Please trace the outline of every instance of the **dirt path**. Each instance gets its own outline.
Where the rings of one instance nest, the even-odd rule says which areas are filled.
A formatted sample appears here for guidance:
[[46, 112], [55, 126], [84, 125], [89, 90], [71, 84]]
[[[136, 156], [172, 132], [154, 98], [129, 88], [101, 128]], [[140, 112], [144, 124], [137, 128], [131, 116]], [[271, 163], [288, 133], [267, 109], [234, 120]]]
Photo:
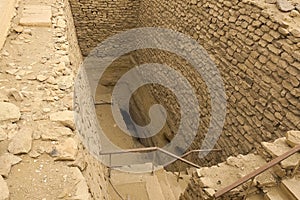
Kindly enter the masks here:
[[[80, 144], [72, 129], [75, 125], [69, 120], [72, 115], [72, 103], [74, 71], [70, 66], [68, 54], [68, 44], [65, 33], [66, 27], [62, 0], [20, 0], [17, 15], [14, 19], [10, 33], [0, 54], [0, 176], [4, 177], [4, 181], [0, 181], [0, 199], [8, 199], [7, 190], [8, 188], [10, 200], [21, 200], [25, 199], [32, 200], [81, 199], [90, 199], [87, 184], [80, 170], [74, 162], [77, 158]], [[33, 20], [36, 26], [30, 26]], [[49, 11], [52, 16], [48, 17]]]

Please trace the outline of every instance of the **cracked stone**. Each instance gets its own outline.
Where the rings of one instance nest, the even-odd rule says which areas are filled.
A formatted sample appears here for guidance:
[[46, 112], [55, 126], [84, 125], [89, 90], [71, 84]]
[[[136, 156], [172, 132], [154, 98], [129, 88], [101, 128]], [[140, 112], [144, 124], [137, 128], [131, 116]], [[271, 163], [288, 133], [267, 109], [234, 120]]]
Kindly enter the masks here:
[[32, 143], [32, 135], [33, 131], [31, 128], [27, 127], [20, 129], [13, 137], [8, 147], [8, 151], [14, 154], [18, 154], [29, 153], [30, 149], [31, 151]]
[[9, 153], [5, 153], [4, 155], [0, 156], [0, 176], [8, 177], [9, 174], [12, 166], [17, 164], [21, 162], [22, 160], [22, 159], [14, 155]]
[[4, 121], [15, 122], [19, 120], [21, 116], [21, 114], [19, 108], [15, 105], [11, 103], [4, 102], [0, 102], [0, 121]]

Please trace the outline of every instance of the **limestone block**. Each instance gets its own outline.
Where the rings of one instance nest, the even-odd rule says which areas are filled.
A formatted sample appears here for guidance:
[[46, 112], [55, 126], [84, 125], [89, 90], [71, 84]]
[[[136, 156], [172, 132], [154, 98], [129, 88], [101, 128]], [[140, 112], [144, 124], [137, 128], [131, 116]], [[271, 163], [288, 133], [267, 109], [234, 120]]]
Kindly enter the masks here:
[[26, 26], [34, 26], [47, 27], [51, 27], [52, 22], [51, 21], [52, 14], [51, 11], [51, 6], [33, 5], [26, 5], [23, 10], [22, 13], [22, 17], [20, 20], [20, 24]]
[[0, 103], [0, 122], [2, 121], [6, 121], [15, 122], [19, 120], [21, 115], [19, 108], [15, 105], [11, 103], [1, 102]]
[[300, 131], [288, 131], [286, 134], [286, 142], [292, 147], [296, 147], [294, 146], [300, 145]]

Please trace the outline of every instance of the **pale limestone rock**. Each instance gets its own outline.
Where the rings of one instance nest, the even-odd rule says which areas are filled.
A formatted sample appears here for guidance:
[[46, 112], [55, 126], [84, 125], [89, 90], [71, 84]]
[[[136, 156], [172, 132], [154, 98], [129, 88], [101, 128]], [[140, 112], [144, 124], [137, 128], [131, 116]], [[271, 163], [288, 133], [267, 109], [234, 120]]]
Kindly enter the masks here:
[[290, 12], [290, 16], [293, 17], [298, 17], [300, 15], [298, 11], [297, 10], [293, 10]]
[[292, 10], [296, 8], [288, 1], [286, 0], [277, 0], [277, 6], [280, 11], [287, 12]]
[[1, 175], [0, 178], [0, 200], [9, 200], [9, 190], [6, 182], [2, 177]]
[[272, 4], [276, 4], [277, 0], [266, 0], [266, 3]]
[[6, 154], [0, 156], [0, 176], [8, 177], [9, 174], [12, 166], [17, 164], [21, 162], [22, 160], [22, 159], [18, 157], [8, 153], [4, 153]]
[[69, 138], [67, 139], [58, 145], [53, 150], [50, 154], [52, 156], [56, 157], [56, 160], [69, 161], [74, 161], [78, 152], [78, 144], [73, 138]]
[[42, 140], [47, 140], [58, 141], [60, 137], [66, 136], [70, 136], [74, 134], [73, 133], [71, 129], [66, 127], [45, 127], [42, 131], [40, 127], [40, 131], [42, 132], [41, 135]]
[[287, 144], [291, 146], [292, 147], [296, 147], [294, 146], [300, 145], [300, 131], [288, 131], [286, 135], [286, 140]]
[[17, 101], [23, 101], [23, 95], [15, 88], [13, 88], [9, 90], [9, 95], [10, 95]]
[[11, 103], [4, 102], [0, 102], [0, 122], [3, 121], [15, 122], [19, 120], [21, 116], [21, 114], [19, 108], [15, 105]]
[[48, 79], [48, 77], [43, 75], [37, 75], [36, 79], [41, 82], [42, 82]]
[[18, 33], [22, 33], [24, 29], [22, 26], [16, 26], [14, 29], [15, 32]]
[[73, 86], [74, 82], [73, 80], [73, 76], [62, 76], [60, 77], [59, 77], [58, 81], [58, 85], [61, 90], [65, 90], [71, 88]]
[[50, 120], [56, 122], [58, 122], [62, 124], [67, 127], [71, 128], [73, 130], [75, 129], [74, 118], [74, 112], [72, 111], [60, 111], [62, 112], [57, 112], [50, 115]]
[[15, 134], [10, 143], [8, 147], [8, 151], [14, 154], [18, 154], [27, 153], [31, 150], [32, 144], [32, 137], [33, 131], [32, 129], [28, 127], [23, 127], [25, 128], [22, 128]]
[[[277, 157], [291, 150], [291, 147], [287, 145], [286, 138], [284, 137], [285, 138], [280, 138], [274, 141], [273, 143], [263, 142], [262, 143], [263, 146], [266, 150], [268, 152], [274, 157]], [[287, 169], [294, 168], [294, 166], [296, 166], [300, 160], [300, 154], [298, 153], [297, 153], [282, 161], [281, 164], [282, 168]]]
[[89, 189], [86, 181], [80, 170], [76, 167], [72, 167], [71, 170], [72, 174], [77, 183], [75, 187], [75, 194], [73, 198], [79, 200], [90, 200], [91, 198], [89, 191]]
[[0, 141], [3, 141], [7, 139], [7, 134], [0, 126]]
[[33, 5], [26, 5], [23, 10], [22, 13], [22, 17], [20, 20], [20, 24], [26, 26], [34, 26], [47, 27], [51, 27], [52, 22], [51, 21], [52, 14], [51, 10], [51, 6]]
[[57, 27], [62, 28], [66, 28], [66, 21], [64, 19], [60, 18], [58, 18], [57, 23]]
[[86, 163], [84, 155], [82, 152], [78, 154], [75, 161], [72, 163], [67, 166], [69, 166], [74, 167], [78, 167], [82, 172], [87, 166], [87, 161]]

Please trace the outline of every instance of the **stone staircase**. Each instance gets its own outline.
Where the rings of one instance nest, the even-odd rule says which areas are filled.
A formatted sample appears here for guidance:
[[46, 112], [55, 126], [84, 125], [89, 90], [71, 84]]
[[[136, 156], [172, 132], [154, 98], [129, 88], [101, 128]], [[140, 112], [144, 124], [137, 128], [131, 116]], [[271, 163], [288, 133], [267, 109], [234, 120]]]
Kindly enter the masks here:
[[[300, 144], [300, 131], [289, 131], [286, 135], [286, 137], [280, 138], [271, 143], [263, 142], [262, 145], [268, 154], [268, 158], [266, 159], [259, 155], [250, 154], [246, 155], [240, 155], [236, 157], [229, 157], [226, 161], [215, 166], [197, 169], [192, 178], [192, 184], [189, 185], [185, 193], [181, 197], [182, 200], [189, 199], [213, 199], [213, 196], [217, 191], [222, 189], [262, 166], [264, 166], [268, 161], [273, 159], [292, 149], [295, 146]], [[300, 153], [296, 153], [263, 173], [255, 177], [251, 187], [248, 191], [247, 200], [300, 200], [300, 174], [298, 170], [295, 170], [300, 162]], [[245, 194], [250, 183], [248, 180], [247, 184], [244, 184], [232, 190], [224, 195], [221, 199], [226, 199], [230, 200], [237, 199], [242, 199]], [[196, 192], [198, 196], [194, 196]]]
[[[109, 189], [113, 200], [117, 200], [121, 199], [128, 200], [165, 200], [190, 199], [205, 200], [212, 199], [215, 192], [222, 189], [250, 173], [262, 166], [266, 165], [267, 162], [288, 151], [300, 143], [300, 131], [291, 131], [287, 133], [286, 137], [280, 138], [271, 143], [263, 142], [262, 145], [267, 153], [267, 158], [255, 154], [239, 155], [236, 157], [230, 157], [224, 162], [211, 167], [203, 167], [199, 169], [190, 168], [180, 174], [180, 178], [177, 182], [177, 173], [168, 172], [162, 167], [155, 167], [154, 173], [149, 172], [153, 167], [151, 163], [135, 165], [131, 165], [118, 168], [112, 169], [111, 174], [111, 185]], [[221, 199], [235, 200], [242, 199], [247, 191], [247, 200], [300, 200], [300, 173], [296, 169], [300, 162], [300, 153], [296, 153], [263, 173], [255, 177], [251, 187], [247, 190], [250, 181], [232, 190], [222, 197]], [[190, 195], [196, 193], [201, 192], [196, 196]], [[143, 173], [132, 173], [138, 171]]]
[[[175, 200], [179, 199], [180, 195], [184, 192], [190, 181], [191, 176], [184, 172], [180, 173], [180, 178], [177, 183], [177, 173], [168, 172], [161, 167], [157, 167], [154, 173], [149, 172], [147, 173], [136, 173], [120, 171], [120, 169], [113, 169], [111, 172], [111, 183], [109, 191], [113, 200], [119, 200], [123, 198], [125, 200]], [[152, 164], [146, 164], [142, 165], [133, 165], [128, 167], [139, 168], [143, 167], [145, 168], [152, 167]]]

